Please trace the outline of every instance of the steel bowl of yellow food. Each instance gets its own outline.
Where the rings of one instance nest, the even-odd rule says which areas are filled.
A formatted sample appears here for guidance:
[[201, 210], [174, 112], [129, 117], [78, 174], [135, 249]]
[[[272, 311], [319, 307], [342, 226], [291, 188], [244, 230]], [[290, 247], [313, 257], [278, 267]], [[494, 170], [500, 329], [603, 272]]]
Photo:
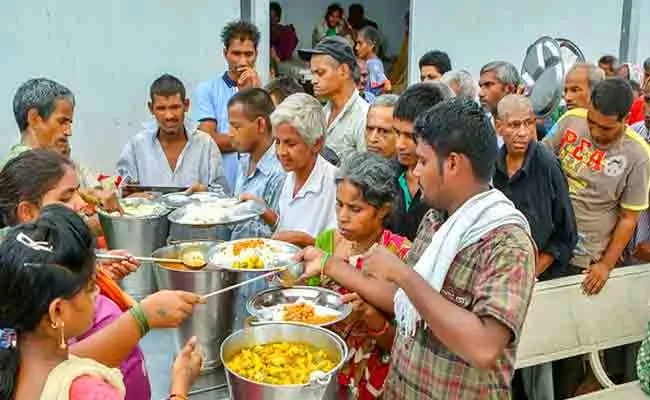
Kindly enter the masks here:
[[336, 375], [347, 358], [348, 350], [345, 342], [332, 332], [323, 328], [298, 323], [278, 322], [279, 323], [257, 325], [234, 332], [221, 344], [221, 355], [232, 400], [245, 400], [249, 399], [264, 400], [337, 400], [337, 382]]

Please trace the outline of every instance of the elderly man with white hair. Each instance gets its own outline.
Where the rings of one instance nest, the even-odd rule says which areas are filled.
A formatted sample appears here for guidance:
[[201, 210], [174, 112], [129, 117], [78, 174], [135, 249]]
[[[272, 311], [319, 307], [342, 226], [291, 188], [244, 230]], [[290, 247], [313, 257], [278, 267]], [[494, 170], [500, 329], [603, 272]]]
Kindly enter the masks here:
[[466, 98], [472, 100], [477, 100], [478, 94], [478, 86], [468, 71], [464, 70], [454, 70], [446, 72], [442, 77], [441, 81], [451, 88], [457, 97]]
[[[539, 252], [536, 275], [540, 281], [568, 275], [568, 265], [577, 241], [577, 229], [567, 183], [559, 161], [554, 154], [537, 141], [536, 118], [530, 101], [527, 97], [519, 95], [507, 95], [498, 103], [496, 123], [497, 129], [504, 139], [504, 145], [500, 150], [493, 179], [493, 186], [502, 191], [526, 217], [530, 225], [532, 236]], [[551, 363], [537, 366], [521, 370], [527, 397], [532, 400], [552, 400], [554, 395]]]
[[321, 104], [312, 96], [302, 93], [297, 93], [286, 98], [270, 116], [276, 143], [276, 154], [287, 174], [278, 202], [278, 215], [268, 221], [276, 221], [276, 231], [274, 238], [303, 246], [313, 245], [315, 236], [322, 231], [336, 227], [336, 196], [335, 173], [337, 169], [323, 158], [320, 154], [323, 145], [326, 123]]

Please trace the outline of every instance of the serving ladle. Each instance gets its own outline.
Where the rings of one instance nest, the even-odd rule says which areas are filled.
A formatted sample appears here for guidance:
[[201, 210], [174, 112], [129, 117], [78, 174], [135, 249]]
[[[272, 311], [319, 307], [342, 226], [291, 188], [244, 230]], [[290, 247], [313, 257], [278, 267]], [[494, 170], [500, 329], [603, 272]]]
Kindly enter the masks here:
[[[181, 257], [177, 259], [171, 258], [146, 257], [140, 256], [135, 256], [131, 258], [141, 262], [151, 262], [173, 264], [181, 264], [193, 270], [199, 270], [204, 268], [208, 264], [202, 252], [198, 250], [189, 250], [181, 252]], [[101, 252], [97, 252], [96, 255], [97, 259], [120, 261], [125, 261], [129, 260], [129, 257]]]

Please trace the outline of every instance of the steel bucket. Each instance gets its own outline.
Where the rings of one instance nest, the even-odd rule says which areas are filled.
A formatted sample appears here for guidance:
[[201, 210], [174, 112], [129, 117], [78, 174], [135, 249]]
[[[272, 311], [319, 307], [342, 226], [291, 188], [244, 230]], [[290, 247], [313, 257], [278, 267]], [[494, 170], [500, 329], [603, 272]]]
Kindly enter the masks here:
[[[338, 399], [337, 393], [338, 383], [336, 375], [349, 355], [346, 343], [334, 333], [323, 328], [302, 324], [282, 322], [277, 322], [257, 325], [240, 330], [227, 337], [221, 346], [221, 358], [225, 368], [231, 400], [333, 400]], [[274, 385], [256, 382], [246, 379], [231, 371], [227, 366], [226, 362], [242, 349], [261, 344], [272, 343], [281, 341], [307, 343], [336, 356], [340, 361], [332, 371], [328, 372], [327, 377], [321, 380], [302, 385]]]
[[[98, 210], [99, 220], [103, 230], [107, 245], [109, 249], [124, 249], [137, 256], [144, 256], [165, 245], [168, 234], [169, 224], [166, 214], [135, 218], [112, 215]], [[130, 274], [122, 280], [121, 287], [136, 300], [140, 300], [157, 290], [156, 283], [151, 263], [143, 263], [136, 272]], [[144, 199], [123, 199], [130, 202], [145, 201]]]
[[[196, 305], [193, 314], [179, 327], [174, 330], [174, 334], [176, 345], [176, 352], [180, 351], [190, 337], [197, 336], [204, 351], [204, 369], [210, 369], [219, 366], [221, 362], [219, 355], [219, 345], [231, 331], [232, 316], [232, 291], [208, 298], [206, 304]], [[228, 286], [234, 283], [234, 274], [227, 271], [206, 269], [195, 271], [189, 270], [173, 265], [169, 266], [155, 263], [154, 268], [157, 281], [160, 289], [181, 290], [196, 293], [200, 295], [207, 294]], [[211, 241], [198, 241], [196, 242], [184, 242], [160, 248], [152, 253], [152, 257], [167, 258], [180, 258], [182, 252], [197, 249], [206, 254], [211, 247], [218, 243]]]

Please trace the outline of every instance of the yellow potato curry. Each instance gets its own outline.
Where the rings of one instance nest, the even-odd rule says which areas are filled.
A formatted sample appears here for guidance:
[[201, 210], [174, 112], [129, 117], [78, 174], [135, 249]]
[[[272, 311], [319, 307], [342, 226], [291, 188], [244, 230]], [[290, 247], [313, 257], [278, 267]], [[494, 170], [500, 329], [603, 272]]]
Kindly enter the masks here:
[[228, 368], [235, 373], [250, 380], [262, 383], [280, 385], [305, 384], [309, 382], [311, 373], [315, 371], [329, 372], [335, 367], [338, 361], [329, 356], [326, 352], [308, 344], [291, 342], [279, 342], [259, 345], [244, 349], [237, 353], [227, 364]]

